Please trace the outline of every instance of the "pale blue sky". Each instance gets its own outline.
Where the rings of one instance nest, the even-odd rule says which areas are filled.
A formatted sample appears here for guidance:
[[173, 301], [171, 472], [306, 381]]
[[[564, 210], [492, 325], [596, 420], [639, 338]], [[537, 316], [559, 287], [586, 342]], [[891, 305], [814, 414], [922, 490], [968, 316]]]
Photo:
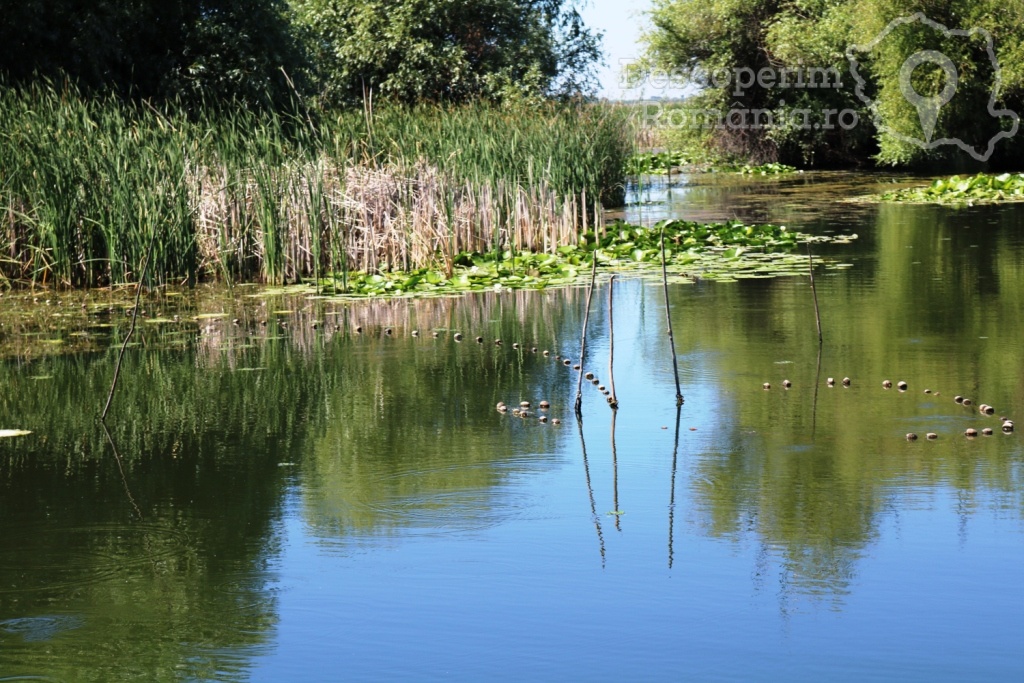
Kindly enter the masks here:
[[643, 93], [639, 90], [623, 90], [619, 77], [622, 61], [638, 58], [642, 49], [638, 42], [641, 31], [649, 24], [645, 13], [651, 8], [651, 0], [582, 0], [581, 14], [588, 26], [604, 33], [603, 47], [608, 64], [599, 71], [601, 86], [600, 95], [613, 99], [627, 98], [631, 99], [644, 95], [678, 95], [673, 92], [652, 92], [649, 87]]

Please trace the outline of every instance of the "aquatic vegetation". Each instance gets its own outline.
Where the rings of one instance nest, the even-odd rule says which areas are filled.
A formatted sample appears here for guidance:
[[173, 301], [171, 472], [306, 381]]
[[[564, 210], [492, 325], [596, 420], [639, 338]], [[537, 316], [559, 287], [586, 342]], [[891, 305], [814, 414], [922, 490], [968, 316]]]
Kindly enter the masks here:
[[632, 155], [626, 161], [624, 172], [628, 176], [664, 174], [669, 173], [672, 169], [693, 164], [696, 160], [680, 151], [663, 151], [659, 152], [645, 152]]
[[[811, 241], [846, 241], [857, 236], [814, 237], [771, 224], [747, 225], [739, 222], [709, 223], [669, 220], [648, 228], [619, 222], [606, 226], [600, 231], [589, 230], [581, 236], [580, 243], [557, 246], [552, 253], [507, 250], [499, 254], [491, 252], [461, 252], [453, 257], [451, 275], [437, 267], [419, 268], [411, 271], [349, 273], [345, 284], [335, 273], [300, 286], [307, 289], [347, 296], [371, 296], [448, 295], [454, 293], [492, 289], [532, 289], [579, 284], [585, 280], [589, 266], [595, 258], [603, 271], [657, 275], [653, 270], [660, 264], [660, 238], [662, 227], [665, 232], [667, 269], [673, 282], [691, 282], [700, 279], [724, 281], [806, 274], [808, 261], [806, 256], [790, 252], [799, 244]], [[848, 264], [827, 264], [840, 269]]]
[[785, 164], [773, 162], [764, 164], [756, 165], [745, 164], [734, 169], [724, 168], [721, 170], [734, 170], [739, 173], [747, 175], [776, 175], [797, 172], [798, 168]]
[[972, 176], [965, 177], [955, 176], [937, 179], [926, 187], [907, 188], [883, 193], [879, 198], [884, 201], [915, 203], [938, 203], [970, 206], [974, 204], [1024, 200], [1024, 173], [993, 175], [981, 173]]
[[414, 269], [450, 259], [461, 251], [551, 249], [601, 220], [600, 205], [622, 201], [621, 170], [630, 147], [627, 113], [596, 105], [537, 107], [522, 111], [488, 106], [384, 108], [372, 112], [310, 112], [294, 117], [242, 108], [170, 113], [112, 98], [86, 98], [72, 89], [38, 85], [23, 89], [0, 88], [0, 250], [0, 281], [82, 287], [135, 281], [153, 243], [152, 282], [162, 284], [217, 280], [283, 283], [332, 272]]
[[725, 160], [699, 159], [695, 156], [681, 151], [662, 151], [660, 152], [646, 152], [635, 154], [627, 159], [624, 172], [628, 176], [651, 175], [662, 175], [670, 173], [674, 170], [685, 166], [688, 171], [711, 172], [728, 172], [746, 175], [759, 175], [763, 176], [793, 173], [799, 171], [796, 167], [776, 162], [757, 165], [730, 163]]

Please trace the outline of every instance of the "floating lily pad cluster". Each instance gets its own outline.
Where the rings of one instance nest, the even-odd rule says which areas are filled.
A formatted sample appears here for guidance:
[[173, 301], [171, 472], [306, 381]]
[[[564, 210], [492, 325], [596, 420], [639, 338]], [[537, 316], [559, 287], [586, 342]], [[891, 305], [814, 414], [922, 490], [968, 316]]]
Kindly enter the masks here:
[[627, 176], [648, 175], [659, 175], [668, 173], [671, 169], [694, 164], [695, 160], [680, 151], [663, 151], [661, 152], [647, 152], [636, 154], [627, 159], [624, 171]]
[[775, 162], [758, 165], [703, 162], [680, 151], [664, 151], [660, 152], [647, 152], [636, 154], [629, 158], [625, 164], [624, 173], [628, 176], [651, 175], [661, 175], [669, 173], [673, 169], [687, 166], [689, 171], [694, 167], [705, 171], [738, 173], [746, 175], [758, 175], [765, 176], [792, 173], [799, 170], [792, 166]]
[[792, 166], [775, 162], [765, 164], [757, 165], [746, 164], [736, 167], [724, 167], [720, 170], [727, 171], [732, 171], [746, 175], [775, 175], [792, 173], [797, 172], [797, 168]]
[[967, 205], [1007, 201], [1024, 201], [1024, 173], [992, 175], [980, 173], [976, 175], [965, 177], [955, 176], [937, 179], [926, 187], [908, 188], [882, 193], [881, 200], [888, 201], [914, 203], [937, 203]]
[[[811, 241], [840, 241], [836, 238], [814, 237], [771, 224], [747, 225], [739, 222], [707, 223], [672, 220], [662, 222], [650, 228], [622, 223], [610, 224], [600, 235], [590, 230], [582, 235], [579, 244], [559, 246], [554, 253], [517, 252], [459, 254], [450, 273], [438, 268], [422, 268], [407, 272], [349, 274], [346, 279], [332, 274], [319, 280], [319, 289], [328, 294], [359, 296], [445, 295], [459, 292], [506, 288], [521, 289], [571, 285], [586, 278], [595, 255], [603, 270], [641, 273], [661, 264], [660, 239], [664, 229], [667, 265], [675, 281], [691, 281], [696, 278], [730, 280], [742, 277], [768, 277], [806, 273], [807, 256], [791, 253], [798, 244]], [[843, 236], [846, 242], [856, 236]]]

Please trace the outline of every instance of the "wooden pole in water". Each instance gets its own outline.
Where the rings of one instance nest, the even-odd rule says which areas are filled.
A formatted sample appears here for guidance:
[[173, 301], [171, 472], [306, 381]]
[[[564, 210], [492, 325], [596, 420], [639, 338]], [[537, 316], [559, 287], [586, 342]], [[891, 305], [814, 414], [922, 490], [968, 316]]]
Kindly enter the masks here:
[[614, 355], [614, 336], [613, 313], [613, 289], [614, 281], [616, 276], [612, 275], [609, 281], [608, 300], [609, 336], [609, 384], [611, 394], [609, 404], [613, 410], [617, 410], [618, 404], [615, 388], [613, 369]]
[[676, 402], [677, 406], [683, 404], [684, 400], [680, 387], [677, 358], [674, 341], [670, 308], [665, 251], [664, 230], [664, 223], [661, 224], [660, 235], [661, 264], [662, 268], [664, 296], [667, 322], [667, 328], [670, 344], [676, 389]]
[[137, 288], [131, 325], [122, 345], [116, 362], [114, 374], [104, 409], [101, 414], [99, 421], [103, 422], [110, 408], [118, 380], [125, 350], [135, 330], [140, 303], [141, 291], [147, 273], [155, 243], [155, 231], [154, 231], [144, 262]]
[[584, 372], [584, 367], [587, 329], [590, 309], [593, 291], [596, 278], [597, 258], [597, 250], [596, 245], [592, 255], [592, 274], [591, 281], [589, 286], [581, 339], [580, 364], [575, 405], [575, 412], [578, 420], [582, 420], [582, 384]]
[[810, 244], [808, 241], [807, 246], [810, 281], [814, 306], [819, 343], [820, 347], [823, 343], [823, 338], [821, 321], [815, 282], [813, 267], [813, 256], [811, 252]]

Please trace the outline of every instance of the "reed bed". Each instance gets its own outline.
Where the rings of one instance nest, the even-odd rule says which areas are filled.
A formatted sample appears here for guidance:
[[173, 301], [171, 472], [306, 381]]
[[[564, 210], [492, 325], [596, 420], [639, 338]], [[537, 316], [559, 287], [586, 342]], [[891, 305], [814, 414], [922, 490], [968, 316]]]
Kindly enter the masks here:
[[513, 251], [552, 251], [561, 245], [575, 243], [600, 215], [600, 204], [614, 204], [621, 196], [620, 174], [631, 147], [628, 120], [615, 109], [586, 105], [517, 112], [479, 105], [334, 113], [306, 112], [296, 115], [239, 111], [164, 112], [111, 98], [85, 98], [70, 88], [42, 84], [19, 90], [0, 87], [0, 277], [10, 282], [80, 287], [131, 282], [138, 278], [146, 251], [153, 242], [152, 282], [182, 284], [205, 280], [286, 282], [329, 277], [344, 279], [350, 271], [373, 272], [438, 267], [450, 272], [459, 254]]

